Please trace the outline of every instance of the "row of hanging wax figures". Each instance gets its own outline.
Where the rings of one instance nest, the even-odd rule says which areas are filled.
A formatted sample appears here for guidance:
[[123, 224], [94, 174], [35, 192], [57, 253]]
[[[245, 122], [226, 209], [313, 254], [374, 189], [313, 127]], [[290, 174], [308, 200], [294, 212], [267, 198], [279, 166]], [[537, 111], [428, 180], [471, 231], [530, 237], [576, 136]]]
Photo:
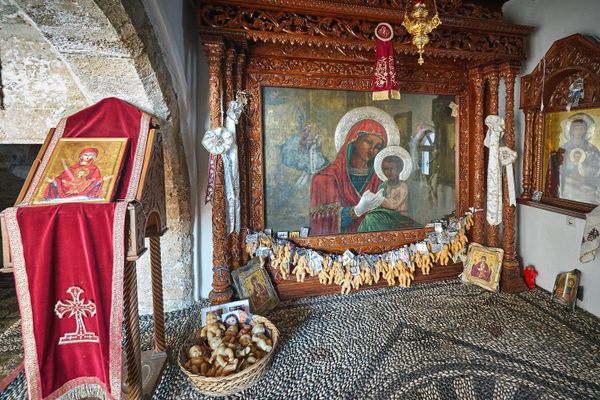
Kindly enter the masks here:
[[384, 127], [376, 121], [368, 119], [357, 123], [349, 130], [344, 143], [340, 149], [336, 158], [331, 164], [317, 173], [312, 180], [310, 196], [310, 223], [311, 233], [317, 235], [323, 234], [378, 231], [396, 229], [406, 226], [420, 226], [406, 215], [407, 211], [408, 184], [398, 178], [404, 167], [403, 159], [397, 155], [386, 156], [381, 162], [381, 170], [387, 179], [383, 184], [375, 172], [374, 158], [387, 144], [387, 136]]

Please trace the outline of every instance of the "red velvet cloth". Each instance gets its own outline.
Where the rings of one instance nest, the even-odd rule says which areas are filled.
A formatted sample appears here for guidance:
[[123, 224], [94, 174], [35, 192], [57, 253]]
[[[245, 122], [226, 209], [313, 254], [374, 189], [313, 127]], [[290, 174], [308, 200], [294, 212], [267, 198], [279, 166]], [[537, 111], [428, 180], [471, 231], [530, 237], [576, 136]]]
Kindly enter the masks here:
[[[353, 126], [347, 134], [344, 145], [340, 149], [336, 158], [332, 163], [314, 176], [311, 183], [310, 200], [310, 224], [311, 234], [316, 235], [341, 233], [341, 216], [342, 208], [356, 206], [364, 192], [369, 191], [376, 193], [381, 182], [371, 167], [371, 175], [360, 193], [356, 189], [351, 182], [348, 171], [348, 148], [357, 138], [360, 132], [365, 132], [380, 135], [384, 141], [384, 148], [387, 142], [387, 135], [382, 125], [372, 120], [362, 120]], [[356, 232], [365, 215], [355, 219], [344, 231], [348, 232]]]
[[[121, 398], [121, 333], [123, 302], [123, 275], [125, 252], [124, 241], [126, 202], [103, 203], [73, 203], [8, 209], [5, 215], [8, 229], [21, 315], [25, 357], [25, 369], [30, 399], [55, 398], [71, 390], [80, 390], [79, 394], [98, 395], [106, 394], [108, 398]], [[116, 98], [108, 98], [71, 116], [57, 127], [55, 137], [116, 137], [128, 137], [130, 146], [116, 191], [118, 198], [125, 198], [136, 192], [149, 125], [149, 117], [134, 107]], [[86, 309], [77, 317], [76, 308]], [[82, 291], [77, 299], [74, 291]], [[75, 337], [74, 332], [87, 333]]]
[[87, 138], [102, 137], [129, 137], [129, 145], [128, 155], [125, 160], [126, 163], [121, 173], [121, 178], [119, 186], [115, 192], [115, 199], [123, 199], [126, 197], [133, 166], [131, 161], [134, 157], [140, 132], [140, 124], [142, 111], [131, 105], [117, 98], [106, 98], [91, 106], [74, 114], [67, 119], [63, 137], [68, 138], [72, 138], [83, 137]]
[[[113, 222], [116, 203], [94, 204], [69, 203], [56, 206], [17, 209], [17, 217], [20, 228], [29, 296], [31, 304], [35, 348], [41, 387], [39, 398], [47, 398], [70, 381], [79, 378], [88, 378], [85, 383], [95, 382], [101, 385], [109, 392], [110, 347], [112, 340], [120, 345], [121, 337], [110, 337], [113, 278], [114, 237]], [[76, 330], [76, 322], [74, 317], [59, 318], [53, 310], [58, 301], [65, 303], [73, 298], [66, 291], [74, 285], [84, 290], [80, 300], [92, 300], [96, 309], [96, 315], [83, 318], [86, 331], [96, 333], [99, 343], [81, 343], [59, 344], [60, 337]], [[20, 300], [26, 294], [20, 281], [17, 287]], [[117, 235], [123, 238], [124, 220]], [[113, 289], [122, 291], [122, 279], [120, 285]], [[119, 327], [123, 314], [117, 316]], [[25, 347], [26, 352], [34, 350]]]
[[393, 44], [393, 31], [390, 25], [386, 23], [379, 23], [375, 29], [376, 43], [376, 52], [373, 76], [372, 82], [373, 100], [400, 99], [399, 85], [396, 79], [395, 66], [395, 60]]

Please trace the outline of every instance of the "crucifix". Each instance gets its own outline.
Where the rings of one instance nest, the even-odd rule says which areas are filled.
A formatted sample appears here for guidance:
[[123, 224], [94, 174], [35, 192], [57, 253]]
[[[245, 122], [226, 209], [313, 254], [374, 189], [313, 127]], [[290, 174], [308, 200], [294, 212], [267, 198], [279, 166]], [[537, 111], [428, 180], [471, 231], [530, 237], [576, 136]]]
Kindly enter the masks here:
[[96, 315], [96, 307], [93, 301], [85, 299], [79, 299], [84, 290], [77, 286], [70, 286], [66, 292], [71, 295], [72, 300], [66, 300], [66, 304], [59, 300], [56, 304], [54, 310], [57, 316], [62, 319], [69, 312], [68, 318], [75, 316], [76, 324], [76, 331], [71, 333], [67, 333], [59, 339], [59, 344], [66, 344], [88, 342], [96, 343], [100, 340], [95, 333], [86, 331], [83, 319], [83, 317], [90, 317]]

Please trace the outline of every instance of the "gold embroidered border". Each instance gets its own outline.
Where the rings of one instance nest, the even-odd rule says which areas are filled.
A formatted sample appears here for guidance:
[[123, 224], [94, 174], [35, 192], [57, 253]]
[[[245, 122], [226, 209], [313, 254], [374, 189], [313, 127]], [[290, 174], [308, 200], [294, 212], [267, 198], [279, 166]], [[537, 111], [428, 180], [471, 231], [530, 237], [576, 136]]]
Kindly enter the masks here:
[[342, 205], [338, 202], [334, 203], [332, 203], [319, 206], [319, 207], [312, 208], [308, 211], [311, 217], [316, 217], [326, 215], [324, 216], [332, 215], [338, 212]]
[[151, 118], [149, 114], [143, 112], [140, 123], [140, 128], [136, 150], [128, 189], [125, 200], [127, 202], [134, 200], [136, 195], [144, 162], [144, 158], [148, 136], [149, 130], [149, 126]]
[[24, 369], [27, 381], [28, 395], [29, 399], [34, 400], [42, 398], [41, 389], [40, 373], [37, 354], [36, 342], [34, 332], [31, 300], [27, 275], [25, 267], [24, 253], [21, 234], [17, 219], [17, 208], [9, 208], [5, 210], [5, 217], [11, 251], [12, 255], [17, 294], [21, 311], [21, 325], [24, 355]]
[[95, 377], [81, 377], [70, 380], [43, 400], [55, 400], [69, 394], [72, 391], [78, 391], [83, 394], [76, 398], [95, 398], [104, 400], [105, 399], [113, 399], [113, 397], [109, 395], [105, 384]]
[[37, 169], [33, 179], [29, 186], [28, 190], [21, 203], [18, 204], [17, 207], [27, 206], [31, 200], [33, 193], [37, 186], [43, 174], [56, 145], [59, 139], [63, 136], [66, 124], [67, 118], [61, 119], [54, 132], [53, 136]]
[[111, 389], [111, 393], [116, 399], [121, 399], [122, 343], [123, 298], [123, 285], [125, 258], [125, 220], [128, 203], [120, 202], [116, 206], [113, 221], [113, 275], [110, 326], [109, 375], [109, 380]]

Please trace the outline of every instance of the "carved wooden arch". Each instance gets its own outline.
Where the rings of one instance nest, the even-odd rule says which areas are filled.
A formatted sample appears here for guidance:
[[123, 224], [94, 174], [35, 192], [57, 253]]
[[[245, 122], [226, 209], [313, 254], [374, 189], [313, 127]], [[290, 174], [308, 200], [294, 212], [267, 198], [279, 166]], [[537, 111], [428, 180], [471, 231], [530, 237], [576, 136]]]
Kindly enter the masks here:
[[[426, 49], [424, 67], [417, 66], [417, 52], [402, 25], [406, 1], [396, 0], [316, 0], [238, 0], [232, 1], [208, 0], [197, 3], [197, 25], [209, 63], [210, 113], [211, 125], [218, 126], [221, 122], [221, 99], [231, 98], [231, 90], [242, 82], [249, 95], [248, 116], [239, 124], [240, 164], [240, 180], [242, 184], [242, 228], [263, 229], [265, 220], [261, 89], [266, 86], [340, 89], [370, 91], [374, 58], [374, 28], [381, 21], [391, 23], [395, 34], [396, 70], [402, 93], [453, 94], [459, 107], [456, 153], [456, 211], [459, 215], [471, 206], [482, 209], [485, 205], [484, 176], [484, 103], [493, 101], [497, 110], [498, 96], [497, 83], [486, 93], [482, 92], [484, 79], [497, 81], [500, 76], [513, 80], [525, 55], [525, 39], [532, 28], [504, 23], [500, 13], [465, 0], [437, 0], [443, 24], [431, 34], [431, 41]], [[209, 298], [214, 304], [232, 299], [229, 271], [245, 260], [237, 260], [236, 252], [243, 240], [226, 234], [222, 176], [222, 166], [218, 165], [213, 211], [213, 289]], [[401, 231], [322, 236], [296, 240], [299, 245], [338, 253], [350, 247], [365, 252], [382, 252], [424, 238], [427, 228]], [[320, 285], [311, 280], [301, 285], [283, 280], [275, 273], [276, 289], [285, 297], [337, 291], [337, 287]], [[441, 276], [416, 277], [416, 281], [456, 276], [463, 266], [458, 265], [431, 271]], [[507, 245], [514, 247], [514, 209], [505, 211], [509, 224], [504, 230]], [[477, 213], [474, 234], [485, 244], [485, 214]], [[509, 90], [506, 101], [513, 105], [513, 91]], [[242, 68], [243, 75], [232, 74]]]
[[543, 167], [543, 155], [544, 113], [565, 110], [568, 101], [568, 89], [575, 78], [581, 76], [585, 81], [585, 96], [577, 107], [573, 107], [572, 110], [600, 107], [600, 43], [578, 33], [554, 42], [533, 71], [521, 78], [521, 97], [520, 107], [525, 115], [525, 130], [522, 181], [522, 193], [519, 200], [520, 203], [582, 218], [595, 206], [584, 203], [542, 195], [540, 202], [531, 201], [533, 192], [544, 192], [544, 185], [542, 181]]

